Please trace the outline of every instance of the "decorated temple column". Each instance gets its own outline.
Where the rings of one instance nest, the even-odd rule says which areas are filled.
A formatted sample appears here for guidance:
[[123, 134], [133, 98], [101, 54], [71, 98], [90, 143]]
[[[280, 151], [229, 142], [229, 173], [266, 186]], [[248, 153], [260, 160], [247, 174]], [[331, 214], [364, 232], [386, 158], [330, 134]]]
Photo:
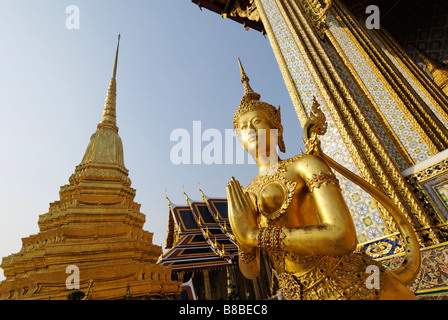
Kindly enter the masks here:
[[[314, 0], [254, 0], [256, 6], [272, 47], [299, 119], [302, 125], [307, 121], [314, 96], [321, 106], [328, 122], [328, 132], [321, 138], [322, 150], [333, 159], [381, 190], [391, 198], [405, 214], [415, 229], [422, 247], [447, 241], [446, 220], [426, 199], [414, 193], [413, 188], [403, 175], [403, 171], [438, 154], [448, 147], [448, 134], [447, 99], [436, 85], [424, 83], [427, 79], [385, 31], [379, 30], [369, 30], [347, 10], [339, 0], [318, 2]], [[360, 244], [386, 238], [394, 242], [398, 240], [397, 228], [389, 213], [363, 190], [344, 177], [339, 176], [345, 198], [354, 219]], [[377, 257], [393, 253], [389, 248], [376, 253]]]
[[212, 299], [210, 281], [209, 270], [207, 269], [203, 269], [202, 273], [204, 278], [205, 297], [206, 300], [210, 300]]
[[231, 286], [233, 282], [231, 273], [230, 266], [226, 266], [227, 285], [227, 294], [228, 298], [230, 296], [232, 291]]

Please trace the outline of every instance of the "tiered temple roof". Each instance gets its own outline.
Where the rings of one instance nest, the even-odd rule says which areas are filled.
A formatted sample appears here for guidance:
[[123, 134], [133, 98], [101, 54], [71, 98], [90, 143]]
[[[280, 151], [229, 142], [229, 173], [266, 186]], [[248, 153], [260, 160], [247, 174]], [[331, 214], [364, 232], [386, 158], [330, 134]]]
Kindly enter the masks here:
[[231, 230], [227, 212], [227, 199], [211, 198], [207, 198], [201, 191], [203, 202], [191, 202], [186, 194], [186, 205], [173, 205], [168, 198], [169, 210], [169, 217], [168, 230], [165, 247], [166, 251], [159, 260], [159, 264], [171, 267], [173, 271], [190, 271], [196, 269], [228, 266], [232, 264], [232, 260], [238, 258], [238, 249]]

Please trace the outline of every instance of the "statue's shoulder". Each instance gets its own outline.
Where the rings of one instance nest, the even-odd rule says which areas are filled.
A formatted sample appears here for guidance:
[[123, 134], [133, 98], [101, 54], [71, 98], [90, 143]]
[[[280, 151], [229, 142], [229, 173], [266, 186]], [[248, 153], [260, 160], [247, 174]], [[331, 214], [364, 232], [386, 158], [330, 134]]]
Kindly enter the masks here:
[[326, 162], [320, 157], [316, 155], [303, 153], [290, 158], [283, 161], [288, 165], [304, 165], [309, 164], [322, 165], [326, 165]]
[[308, 154], [300, 154], [298, 155], [286, 160], [288, 169], [292, 170], [298, 174], [303, 177], [307, 177], [311, 174], [319, 173], [324, 172], [331, 170], [325, 161], [320, 157], [316, 155]]

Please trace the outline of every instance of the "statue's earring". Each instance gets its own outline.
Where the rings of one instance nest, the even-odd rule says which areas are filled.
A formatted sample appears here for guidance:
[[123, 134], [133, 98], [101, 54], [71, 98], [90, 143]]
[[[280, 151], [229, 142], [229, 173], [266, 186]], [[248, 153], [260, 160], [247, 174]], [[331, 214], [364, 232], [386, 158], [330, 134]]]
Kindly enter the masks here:
[[279, 148], [282, 153], [285, 153], [285, 144], [283, 138], [283, 134], [281, 133], [278, 138], [278, 144]]
[[285, 153], [285, 145], [283, 137], [283, 127], [280, 123], [278, 129], [277, 127], [278, 133], [278, 142], [279, 150], [283, 153]]

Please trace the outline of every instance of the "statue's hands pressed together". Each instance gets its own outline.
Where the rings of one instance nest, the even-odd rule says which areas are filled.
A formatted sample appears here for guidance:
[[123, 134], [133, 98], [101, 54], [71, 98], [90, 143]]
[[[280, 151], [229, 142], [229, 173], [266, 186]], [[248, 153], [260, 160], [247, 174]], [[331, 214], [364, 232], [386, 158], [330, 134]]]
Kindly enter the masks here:
[[259, 273], [260, 269], [259, 254], [259, 249], [257, 246], [257, 234], [258, 230], [257, 221], [257, 213], [255, 205], [249, 194], [245, 193], [239, 182], [232, 177], [226, 188], [227, 192], [229, 220], [239, 248], [239, 264], [241, 272], [249, 279], [255, 279]]
[[229, 218], [233, 233], [238, 243], [239, 247], [249, 249], [252, 247], [257, 246], [256, 239], [258, 230], [257, 221], [257, 214], [256, 207], [249, 195], [245, 193], [239, 182], [232, 177], [227, 186], [227, 196], [229, 208]]

